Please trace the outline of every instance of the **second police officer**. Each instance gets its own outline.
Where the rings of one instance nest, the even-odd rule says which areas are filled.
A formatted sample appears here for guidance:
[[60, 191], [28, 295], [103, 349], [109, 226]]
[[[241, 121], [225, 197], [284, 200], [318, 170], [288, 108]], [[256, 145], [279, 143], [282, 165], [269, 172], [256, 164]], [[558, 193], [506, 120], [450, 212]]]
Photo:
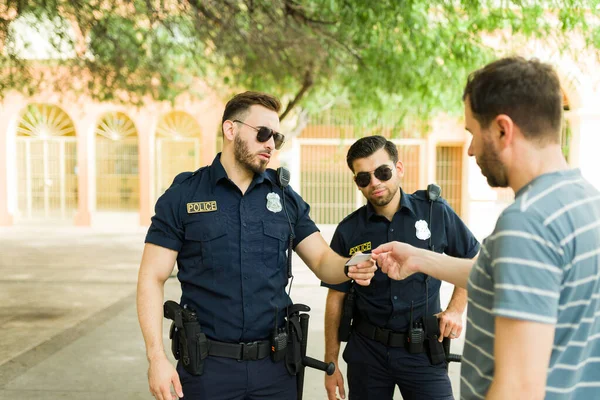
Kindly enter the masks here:
[[[447, 308], [443, 313], [440, 307], [440, 281], [418, 274], [404, 281], [392, 281], [378, 269], [369, 287], [360, 287], [348, 282], [338, 285], [322, 284], [329, 288], [326, 305], [325, 324], [326, 347], [325, 362], [334, 362], [337, 366], [340, 347], [339, 329], [347, 293], [351, 292], [355, 302], [352, 329], [343, 356], [346, 361], [350, 400], [391, 400], [397, 385], [404, 400], [431, 399], [454, 399], [445, 361], [432, 363], [430, 343], [414, 343], [410, 349], [409, 337], [412, 328], [413, 338], [424, 337], [424, 317], [439, 313], [440, 341], [442, 337], [458, 338], [462, 329], [462, 316], [466, 303], [466, 291], [457, 287]], [[391, 241], [400, 241], [457, 257], [472, 258], [478, 254], [479, 243], [446, 201], [440, 198], [430, 200], [424, 189], [409, 195], [401, 189], [400, 184], [404, 171], [395, 144], [381, 136], [369, 136], [357, 140], [350, 148], [347, 155], [347, 163], [354, 176], [355, 183], [367, 200], [367, 204], [349, 215], [338, 225], [330, 246], [342, 256], [350, 256], [357, 252], [368, 252], [381, 244]], [[336, 388], [341, 397], [345, 397], [344, 381], [338, 367], [333, 375], [324, 377], [329, 400], [336, 399]], [[436, 330], [438, 321], [433, 319]]]

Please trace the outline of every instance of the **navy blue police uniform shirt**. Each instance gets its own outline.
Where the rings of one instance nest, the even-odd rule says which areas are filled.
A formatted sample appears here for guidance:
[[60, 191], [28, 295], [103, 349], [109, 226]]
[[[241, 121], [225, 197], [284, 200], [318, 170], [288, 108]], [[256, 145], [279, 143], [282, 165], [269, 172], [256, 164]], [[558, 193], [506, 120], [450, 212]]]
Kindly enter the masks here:
[[[292, 302], [284, 290], [288, 282], [287, 267], [287, 252], [290, 228], [283, 205], [282, 190], [277, 183], [276, 171], [268, 168], [264, 173], [255, 175], [245, 194], [228, 178], [220, 160], [220, 152], [211, 164], [193, 173], [189, 172], [178, 175], [169, 189], [158, 199], [145, 242], [177, 251], [178, 278], [182, 289], [181, 303], [196, 311], [204, 333], [213, 340], [234, 343], [268, 339], [275, 325], [275, 314], [278, 309], [277, 325], [282, 326], [285, 309]], [[295, 235], [293, 247], [318, 229], [309, 216], [309, 205], [288, 186], [285, 190], [285, 205]]]
[[[439, 198], [433, 205], [430, 226], [429, 222], [430, 204], [424, 189], [411, 194], [406, 194], [401, 190], [400, 208], [390, 222], [385, 216], [377, 215], [370, 202], [348, 216], [338, 225], [331, 242], [332, 249], [342, 256], [348, 257], [357, 252], [367, 253], [382, 244], [392, 241], [404, 242], [419, 248], [429, 249], [429, 239], [424, 239], [430, 229], [434, 251], [456, 257], [472, 258], [479, 252], [479, 243], [470, 231], [444, 199]], [[429, 276], [426, 289], [424, 274], [415, 274], [404, 280], [392, 280], [378, 268], [369, 286], [355, 285], [357, 317], [365, 319], [374, 325], [400, 332], [406, 332], [410, 325], [410, 310], [412, 301], [415, 321], [425, 315], [426, 291], [428, 295], [428, 311], [430, 315], [441, 312], [439, 290], [442, 282]], [[349, 281], [338, 285], [321, 284], [326, 287], [347, 293], [353, 283]]]

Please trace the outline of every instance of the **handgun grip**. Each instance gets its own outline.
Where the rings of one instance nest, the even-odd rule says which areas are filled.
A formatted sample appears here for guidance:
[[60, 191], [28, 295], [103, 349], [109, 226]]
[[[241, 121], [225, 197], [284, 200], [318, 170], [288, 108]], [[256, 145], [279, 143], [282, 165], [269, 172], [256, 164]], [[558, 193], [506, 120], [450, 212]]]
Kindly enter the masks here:
[[177, 303], [171, 300], [169, 300], [164, 303], [163, 309], [164, 313], [164, 317], [168, 319], [173, 320], [178, 328], [183, 328], [182, 312], [183, 308]]

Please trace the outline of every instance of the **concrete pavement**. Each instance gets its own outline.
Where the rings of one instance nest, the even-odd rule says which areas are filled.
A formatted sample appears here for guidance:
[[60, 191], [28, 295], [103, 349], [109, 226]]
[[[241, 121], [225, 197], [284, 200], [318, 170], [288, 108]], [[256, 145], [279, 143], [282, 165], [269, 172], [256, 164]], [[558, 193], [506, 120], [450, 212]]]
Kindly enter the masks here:
[[[147, 386], [146, 373], [147, 367], [143, 339], [138, 325], [135, 304], [135, 288], [145, 229], [121, 230], [39, 226], [0, 228], [0, 346], [0, 399], [135, 399], [152, 399]], [[295, 256], [292, 298], [311, 307], [309, 355], [321, 359], [324, 353], [323, 320], [326, 291], [299, 258]], [[322, 372], [308, 369], [305, 381], [305, 399], [326, 399]], [[176, 279], [168, 279], [164, 298], [178, 300], [180, 289]], [[450, 373], [455, 394], [458, 398], [459, 365], [451, 364]], [[453, 288], [443, 285], [442, 302], [447, 301]], [[322, 231], [327, 241], [333, 233], [333, 226], [323, 226]], [[462, 338], [453, 345], [453, 352], [462, 351]], [[165, 348], [168, 348], [168, 324], [164, 323]], [[340, 356], [340, 368], [346, 369]]]

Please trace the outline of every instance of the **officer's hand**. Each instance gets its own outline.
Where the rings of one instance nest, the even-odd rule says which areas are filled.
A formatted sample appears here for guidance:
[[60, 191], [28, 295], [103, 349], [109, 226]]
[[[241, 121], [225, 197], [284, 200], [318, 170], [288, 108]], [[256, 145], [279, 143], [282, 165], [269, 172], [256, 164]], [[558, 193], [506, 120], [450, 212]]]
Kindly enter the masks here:
[[328, 400], [337, 400], [338, 398], [336, 395], [336, 388], [338, 389], [340, 397], [345, 400], [344, 378], [342, 374], [338, 367], [338, 363], [334, 363], [335, 365], [335, 372], [330, 376], [325, 373], [325, 387], [327, 392]]
[[348, 269], [348, 276], [352, 279], [358, 284], [362, 286], [368, 286], [370, 283], [377, 269], [377, 266], [374, 259], [369, 260], [356, 265], [350, 266]]
[[442, 342], [444, 337], [448, 337], [451, 339], [456, 339], [461, 335], [463, 327], [462, 317], [462, 313], [451, 309], [447, 309], [440, 313], [436, 314], [439, 320], [440, 336], [438, 340]]
[[397, 242], [389, 242], [378, 247], [372, 251], [372, 255], [383, 272], [387, 274], [391, 279], [400, 280], [405, 279], [418, 271], [418, 266], [421, 261], [418, 249], [405, 243]]
[[[165, 356], [165, 357], [151, 361], [148, 371], [148, 378], [150, 391], [157, 400], [175, 400], [184, 396], [178, 374], [175, 368]], [[171, 389], [171, 384], [174, 387], [176, 395], [172, 394]]]

